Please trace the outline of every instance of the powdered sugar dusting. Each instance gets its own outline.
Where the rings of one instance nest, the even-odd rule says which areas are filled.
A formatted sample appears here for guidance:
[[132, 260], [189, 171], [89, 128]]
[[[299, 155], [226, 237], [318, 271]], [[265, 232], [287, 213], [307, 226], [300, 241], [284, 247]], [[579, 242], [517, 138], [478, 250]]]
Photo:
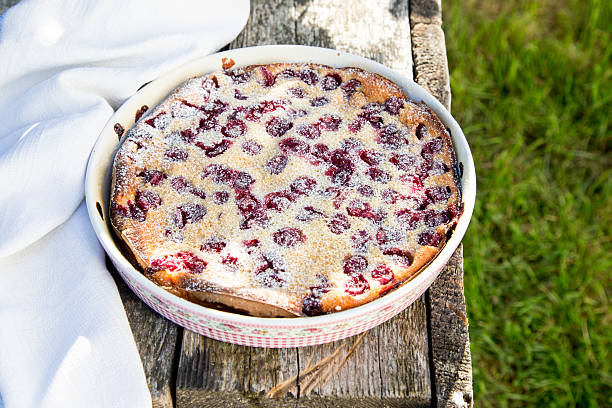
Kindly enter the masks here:
[[[145, 269], [175, 254], [186, 252], [207, 265], [191, 271], [184, 261], [171, 273], [162, 268], [151, 272], [156, 280], [167, 279], [190, 290], [211, 290], [270, 303], [299, 314], [315, 314], [356, 305], [387, 291], [403, 279], [420, 247], [440, 245], [459, 212], [459, 191], [453, 174], [454, 152], [442, 125], [428, 109], [407, 100], [394, 84], [381, 77], [355, 69], [334, 69], [318, 65], [280, 64], [217, 72], [187, 81], [156, 107], [148, 111], [129, 132], [115, 162], [112, 201], [112, 222], [134, 250]], [[355, 273], [346, 273], [345, 260], [357, 254], [367, 259], [367, 267]], [[160, 198], [155, 208], [142, 209], [136, 195]]]

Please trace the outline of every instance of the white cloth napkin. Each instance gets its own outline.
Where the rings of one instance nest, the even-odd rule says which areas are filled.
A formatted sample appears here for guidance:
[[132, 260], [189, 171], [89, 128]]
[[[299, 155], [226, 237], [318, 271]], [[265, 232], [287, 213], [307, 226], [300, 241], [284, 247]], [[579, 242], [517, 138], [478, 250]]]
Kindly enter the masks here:
[[104, 265], [103, 253], [90, 226], [83, 202], [85, 169], [89, 153], [101, 129], [117, 106], [145, 83], [190, 60], [213, 52], [232, 40], [245, 25], [249, 12], [249, 0], [174, 0], [170, 1], [154, 0], [25, 0], [0, 16], [0, 407], [133, 407], [152, 406], [139, 356], [116, 288]]

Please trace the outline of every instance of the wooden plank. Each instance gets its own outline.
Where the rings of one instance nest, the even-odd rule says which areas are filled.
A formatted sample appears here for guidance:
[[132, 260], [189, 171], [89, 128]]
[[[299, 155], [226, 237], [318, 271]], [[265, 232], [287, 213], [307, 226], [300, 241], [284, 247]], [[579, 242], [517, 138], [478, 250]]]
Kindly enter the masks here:
[[[185, 331], [177, 379], [177, 406], [246, 406], [250, 404], [268, 406], [298, 405], [303, 406], [413, 406], [428, 406], [431, 399], [431, 389], [425, 300], [421, 298], [395, 319], [367, 333], [340, 371], [309, 390], [307, 378], [303, 378], [309, 362], [315, 363], [339, 348], [346, 353], [358, 336], [331, 344], [302, 349], [272, 350], [242, 347], [219, 342]], [[354, 2], [348, 9], [341, 0], [283, 1], [252, 1], [252, 11], [246, 28], [229, 48], [267, 44], [294, 43], [335, 48], [372, 58], [412, 76], [412, 62], [408, 2], [381, 0], [371, 1], [361, 0]], [[273, 398], [262, 395], [287, 379], [298, 376], [297, 381], [286, 391]], [[255, 374], [258, 381], [251, 380]]]
[[141, 359], [151, 395], [154, 408], [173, 408], [174, 380], [173, 376], [177, 365], [177, 340], [180, 336], [183, 329], [156, 313], [140, 300], [129, 288], [121, 278], [106, 255], [106, 265], [116, 282]]
[[[432, 370], [434, 382], [433, 403], [439, 407], [469, 407], [473, 406], [472, 371], [468, 326], [463, 287], [463, 248], [461, 244], [427, 293], [427, 303], [429, 315]], [[415, 65], [415, 80], [435, 96], [450, 110], [451, 98], [449, 75], [444, 36], [441, 26], [442, 20], [440, 0], [410, 0], [410, 19], [412, 30], [412, 49]]]

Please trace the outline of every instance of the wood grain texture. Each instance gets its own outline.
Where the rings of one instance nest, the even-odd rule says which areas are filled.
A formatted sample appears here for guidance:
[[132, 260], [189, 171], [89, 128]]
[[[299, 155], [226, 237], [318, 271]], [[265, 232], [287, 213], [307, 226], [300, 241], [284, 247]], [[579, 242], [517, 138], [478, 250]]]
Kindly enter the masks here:
[[[431, 356], [434, 383], [433, 402], [437, 407], [469, 407], [473, 406], [472, 371], [468, 326], [463, 285], [463, 248], [461, 244], [451, 258], [448, 264], [428, 291], [426, 299], [429, 313]], [[451, 96], [449, 75], [444, 36], [441, 26], [442, 18], [440, 0], [410, 0], [410, 16], [412, 39], [412, 49], [415, 66], [415, 80], [435, 96], [450, 110]]]
[[[272, 398], [263, 397], [264, 392], [305, 370], [309, 361], [316, 363], [339, 347], [348, 348], [356, 341], [352, 338], [326, 345], [298, 349], [272, 350], [236, 346], [216, 341], [185, 331], [177, 379], [177, 406], [245, 406], [249, 404], [267, 406], [293, 405], [318, 407], [331, 406], [369, 407], [390, 406], [429, 406], [431, 399], [431, 389], [425, 300], [421, 298], [396, 318], [369, 332], [339, 372], [305, 394], [307, 385], [298, 376], [297, 383], [283, 396]], [[335, 0], [259, 0], [252, 2], [251, 14], [246, 28], [229, 48], [268, 44], [291, 43], [335, 48], [369, 57], [412, 76], [412, 61], [408, 1], [359, 0], [346, 7], [345, 1]]]
[[177, 338], [183, 329], [156, 313], [145, 304], [134, 294], [120, 277], [107, 255], [106, 264], [116, 282], [141, 359], [152, 399], [153, 408], [173, 408], [174, 381], [173, 374], [176, 370], [175, 360], [178, 356], [177, 345]]

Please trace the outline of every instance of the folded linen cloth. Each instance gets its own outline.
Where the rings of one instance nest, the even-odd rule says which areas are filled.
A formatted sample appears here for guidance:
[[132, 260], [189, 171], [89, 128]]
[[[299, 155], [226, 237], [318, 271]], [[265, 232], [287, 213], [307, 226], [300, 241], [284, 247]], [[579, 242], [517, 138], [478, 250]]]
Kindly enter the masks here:
[[0, 407], [131, 407], [152, 406], [139, 356], [116, 288], [104, 265], [103, 253], [90, 226], [83, 202], [85, 169], [89, 153], [100, 131], [116, 107], [143, 84], [192, 59], [211, 53], [231, 41], [245, 25], [249, 12], [249, 0], [198, 1], [194, 0], [131, 0], [24, 0], [0, 17], [0, 282]]

